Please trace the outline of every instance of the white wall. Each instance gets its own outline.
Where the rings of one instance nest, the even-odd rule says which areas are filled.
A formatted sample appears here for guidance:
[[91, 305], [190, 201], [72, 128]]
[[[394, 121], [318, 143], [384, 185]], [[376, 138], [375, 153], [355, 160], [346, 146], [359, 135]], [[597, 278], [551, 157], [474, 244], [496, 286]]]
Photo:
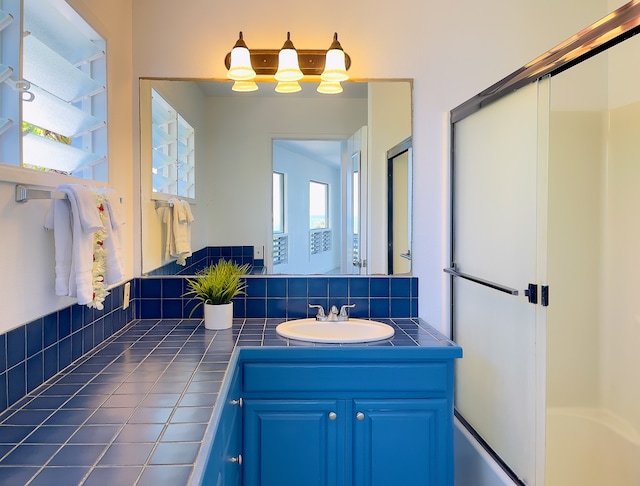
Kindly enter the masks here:
[[209, 127], [207, 153], [211, 155], [204, 165], [199, 160], [198, 167], [204, 167], [204, 172], [198, 172], [197, 192], [204, 195], [209, 225], [208, 243], [215, 246], [238, 245], [259, 245], [265, 247], [265, 261], [271, 261], [272, 223], [272, 203], [271, 199], [272, 175], [272, 142], [274, 138], [323, 139], [346, 139], [366, 122], [366, 98], [354, 98], [337, 103], [337, 98], [318, 99], [304, 98], [231, 98], [222, 97], [208, 99]]
[[[352, 58], [352, 78], [414, 78], [415, 238], [414, 272], [420, 279], [420, 315], [436, 326], [447, 329], [447, 280], [441, 269], [448, 264], [447, 168], [448, 156], [446, 115], [449, 110], [601, 17], [615, 6], [602, 0], [543, 0], [536, 2], [507, 2], [500, 0], [453, 2], [414, 0], [373, 3], [366, 0], [329, 0], [319, 9], [315, 3], [303, 0], [279, 4], [278, 15], [273, 15], [273, 5], [255, 0], [236, 2], [153, 0], [72, 0], [72, 4], [89, 19], [99, 19], [97, 29], [109, 40], [109, 117], [111, 184], [124, 195], [128, 220], [125, 242], [127, 275], [140, 275], [140, 206], [136, 200], [139, 186], [138, 76], [221, 78], [225, 77], [224, 58], [242, 30], [249, 47], [280, 48], [288, 30], [298, 48], [327, 48], [335, 31], [339, 32], [342, 45]], [[50, 243], [40, 226], [45, 210], [39, 201], [18, 209], [14, 202], [13, 183], [0, 185], [0, 220], [3, 236], [0, 249], [6, 257], [0, 264], [3, 313], [0, 333], [68, 304], [52, 295], [53, 279]]]
[[241, 29], [250, 48], [277, 48], [281, 46], [286, 32], [290, 31], [295, 45], [300, 48], [326, 48], [334, 31], [338, 31], [342, 45], [352, 58], [351, 77], [356, 78], [414, 78], [414, 176], [416, 181], [414, 199], [414, 274], [420, 278], [420, 316], [443, 330], [448, 326], [447, 297], [448, 280], [441, 270], [448, 264], [448, 151], [446, 114], [454, 107], [606, 14], [607, 6], [605, 0], [544, 0], [537, 2], [506, 2], [498, 0], [457, 2], [441, 2], [418, 0], [401, 0], [397, 2], [342, 1], [330, 0], [318, 9], [315, 3], [301, 0], [279, 4], [278, 15], [273, 15], [273, 6], [256, 0], [239, 3], [192, 0], [187, 4], [170, 0], [136, 0], [134, 4], [134, 58], [135, 76], [152, 76], [221, 78], [225, 76], [224, 57], [234, 44]]
[[[601, 268], [603, 219], [602, 210], [604, 198], [603, 175], [603, 158], [606, 139], [603, 130], [607, 120], [603, 111], [551, 111], [550, 124], [548, 247], [548, 280], [552, 302], [547, 311], [547, 406], [598, 406], [599, 353], [598, 349], [602, 280]], [[561, 80], [559, 75], [551, 83], [552, 107], [556, 98], [562, 100], [562, 95], [555, 95], [556, 81]]]
[[[640, 273], [640, 219], [639, 215], [640, 201], [640, 165], [638, 161], [640, 142], [637, 132], [640, 113], [640, 101], [610, 111], [610, 140], [606, 173], [606, 183], [607, 203], [605, 208], [606, 228], [604, 243], [605, 251], [604, 300], [598, 337], [600, 341], [601, 361], [599, 388], [601, 405], [627, 421], [633, 426], [636, 432], [640, 431], [640, 387], [636, 386], [640, 364], [640, 354], [637, 347], [640, 342], [640, 282], [638, 277]], [[635, 92], [640, 95], [636, 86]]]
[[[4, 256], [0, 261], [0, 301], [2, 305], [2, 316], [0, 320], [0, 334], [20, 325], [74, 303], [75, 299], [54, 296], [53, 236], [43, 229], [44, 218], [49, 205], [48, 201], [30, 201], [22, 205], [15, 202], [15, 183], [23, 183], [53, 187], [70, 179], [43, 174], [34, 174], [0, 167], [0, 205], [0, 252]], [[71, 0], [70, 2], [108, 42], [107, 62], [109, 87], [108, 98], [109, 136], [109, 184], [123, 196], [126, 219], [123, 236], [125, 269], [127, 277], [133, 277], [134, 203], [138, 196], [137, 180], [132, 171], [132, 141], [135, 128], [132, 122], [132, 31], [131, 2], [127, 0], [115, 0], [108, 2], [97, 0]]]
[[[370, 212], [370, 224], [368, 228], [369, 238], [369, 274], [387, 274], [388, 268], [387, 262], [388, 256], [388, 222], [387, 218], [388, 204], [387, 151], [408, 137], [412, 135], [411, 86], [405, 83], [394, 84], [384, 83], [369, 83], [369, 125], [368, 129], [369, 187], [368, 195]], [[416, 180], [416, 187], [420, 187]]]

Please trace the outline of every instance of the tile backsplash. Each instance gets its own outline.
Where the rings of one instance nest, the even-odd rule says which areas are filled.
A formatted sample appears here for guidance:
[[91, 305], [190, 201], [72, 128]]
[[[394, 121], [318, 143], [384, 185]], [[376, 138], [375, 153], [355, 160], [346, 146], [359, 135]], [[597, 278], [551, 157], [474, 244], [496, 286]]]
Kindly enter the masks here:
[[[103, 310], [97, 310], [76, 304], [40, 318], [0, 335], [0, 413], [60, 371], [136, 319], [163, 319], [202, 318], [202, 306], [191, 314], [196, 302], [182, 296], [186, 291], [186, 278], [178, 276], [164, 277], [157, 276], [132, 279], [131, 306], [122, 310], [123, 296], [122, 286], [111, 289], [105, 301]], [[291, 319], [314, 316], [316, 311], [308, 308], [308, 304], [319, 304], [328, 310], [332, 305], [357, 304], [349, 313], [355, 318], [418, 318], [418, 281], [417, 277], [379, 276], [247, 276], [247, 294], [234, 299], [234, 318], [274, 318]]]
[[[286, 276], [248, 276], [246, 295], [234, 299], [234, 318], [299, 318], [315, 315], [315, 311], [309, 309], [308, 304], [320, 304], [326, 309], [333, 305], [357, 304], [349, 313], [355, 317], [368, 318], [418, 317], [418, 279], [414, 277], [391, 277], [385, 276], [373, 277], [353, 276], [320, 277]], [[158, 278], [150, 277], [140, 279], [138, 290], [139, 308], [139, 318], [188, 318], [197, 302], [181, 296], [186, 292], [185, 278]], [[192, 317], [202, 317], [202, 307], [193, 312]]]
[[20, 399], [87, 352], [124, 327], [135, 318], [133, 305], [122, 311], [123, 286], [118, 286], [110, 291], [104, 302], [104, 310], [97, 310], [76, 304], [40, 318], [0, 335], [0, 412]]

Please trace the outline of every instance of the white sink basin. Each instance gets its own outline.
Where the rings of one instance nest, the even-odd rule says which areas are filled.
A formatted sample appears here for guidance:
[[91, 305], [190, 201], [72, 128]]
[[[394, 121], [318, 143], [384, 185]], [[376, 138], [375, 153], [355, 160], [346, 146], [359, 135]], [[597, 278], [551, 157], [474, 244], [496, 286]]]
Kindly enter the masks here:
[[276, 327], [277, 333], [284, 337], [297, 340], [326, 343], [355, 343], [375, 341], [389, 338], [394, 335], [394, 329], [386, 324], [370, 320], [351, 318], [346, 321], [333, 322], [325, 321], [318, 321], [314, 318], [307, 318], [284, 322]]

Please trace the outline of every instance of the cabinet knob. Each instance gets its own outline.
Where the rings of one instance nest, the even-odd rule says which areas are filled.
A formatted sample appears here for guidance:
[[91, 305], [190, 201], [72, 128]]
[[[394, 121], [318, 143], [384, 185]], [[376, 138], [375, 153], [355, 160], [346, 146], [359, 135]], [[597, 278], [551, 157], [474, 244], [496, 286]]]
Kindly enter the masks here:
[[243, 405], [243, 399], [241, 398], [237, 399], [232, 399], [230, 402], [231, 405], [236, 405], [242, 407]]
[[365, 416], [363, 412], [357, 412], [356, 414], [356, 418], [359, 422], [360, 421], [364, 420]]
[[242, 455], [240, 454], [237, 456], [231, 457], [230, 460], [233, 463], [238, 463], [240, 466], [242, 463]]
[[336, 413], [332, 411], [328, 415], [329, 420], [333, 421], [337, 419], [337, 415]]

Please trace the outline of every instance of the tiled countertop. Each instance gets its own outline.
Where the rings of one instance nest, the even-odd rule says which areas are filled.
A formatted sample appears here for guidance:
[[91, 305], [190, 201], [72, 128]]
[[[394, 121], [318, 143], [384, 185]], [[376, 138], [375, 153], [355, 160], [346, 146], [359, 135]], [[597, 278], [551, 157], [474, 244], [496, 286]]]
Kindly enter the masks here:
[[[235, 321], [232, 330], [206, 331], [200, 320], [141, 320], [135, 321], [39, 387], [0, 415], [0, 485], [106, 485], [186, 485], [192, 473], [233, 349], [238, 346], [336, 346], [290, 341], [277, 335], [274, 329], [281, 319], [248, 319]], [[368, 344], [368, 346], [445, 346], [450, 342], [420, 321], [408, 319], [383, 320], [395, 328], [395, 336], [388, 340]]]

